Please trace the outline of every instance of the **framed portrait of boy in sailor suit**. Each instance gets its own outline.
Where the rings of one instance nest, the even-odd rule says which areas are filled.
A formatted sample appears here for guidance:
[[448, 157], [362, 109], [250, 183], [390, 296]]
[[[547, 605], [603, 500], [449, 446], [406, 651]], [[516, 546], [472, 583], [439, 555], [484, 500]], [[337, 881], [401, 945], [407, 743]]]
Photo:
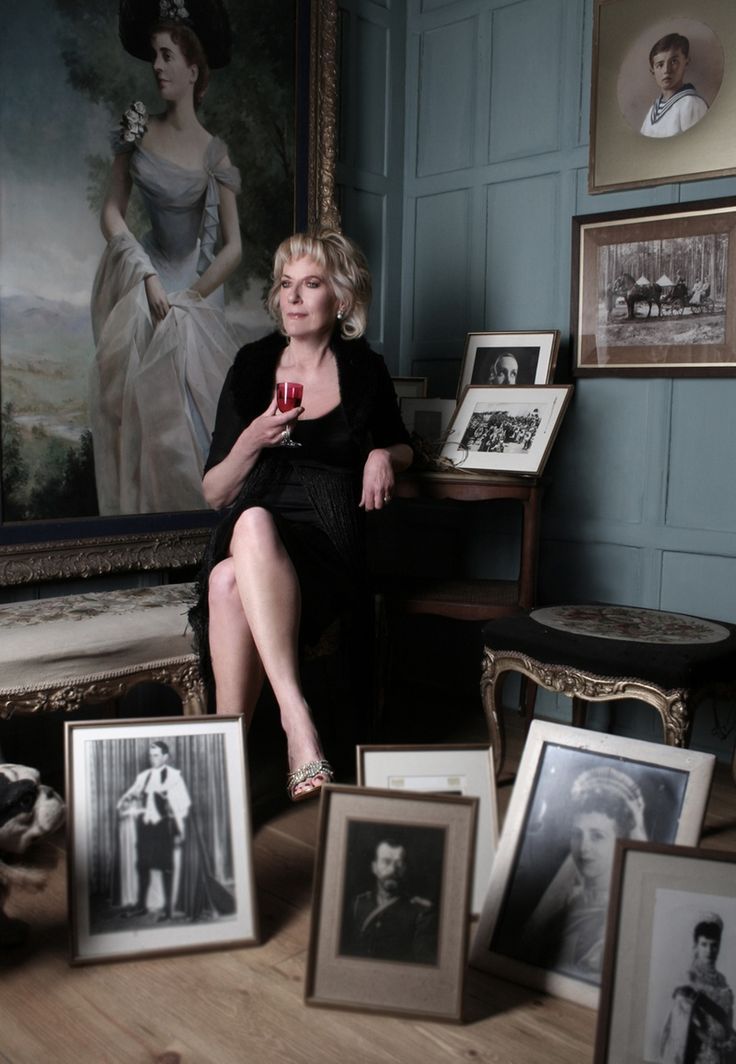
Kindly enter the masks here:
[[727, 0], [688, 0], [674, 11], [670, 0], [652, 0], [644, 6], [636, 0], [596, 0], [594, 23], [590, 116], [590, 155], [588, 191], [593, 193], [736, 174], [736, 149], [729, 128], [736, 101], [736, 8]]

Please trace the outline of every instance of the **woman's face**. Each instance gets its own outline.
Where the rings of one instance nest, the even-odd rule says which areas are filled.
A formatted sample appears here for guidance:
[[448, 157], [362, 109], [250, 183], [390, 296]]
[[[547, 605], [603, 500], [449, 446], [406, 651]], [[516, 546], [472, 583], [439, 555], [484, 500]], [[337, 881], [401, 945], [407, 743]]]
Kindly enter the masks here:
[[280, 280], [279, 301], [284, 330], [288, 336], [298, 338], [329, 335], [334, 327], [338, 307], [338, 303], [323, 267], [310, 257], [305, 256], [286, 263]]
[[610, 879], [614, 848], [617, 832], [615, 821], [603, 813], [591, 811], [578, 814], [574, 819], [571, 838], [571, 852], [575, 864], [586, 881], [597, 881], [597, 885], [606, 886]]
[[174, 101], [192, 92], [198, 76], [198, 68], [188, 63], [179, 46], [172, 39], [170, 33], [162, 31], [153, 35], [152, 44], [154, 52], [153, 69], [160, 95], [165, 101]]

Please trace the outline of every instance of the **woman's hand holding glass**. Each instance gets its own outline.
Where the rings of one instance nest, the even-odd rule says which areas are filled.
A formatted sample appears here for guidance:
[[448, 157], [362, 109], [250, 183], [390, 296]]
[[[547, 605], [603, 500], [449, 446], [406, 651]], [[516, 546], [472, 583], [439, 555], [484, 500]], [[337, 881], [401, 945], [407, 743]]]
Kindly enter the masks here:
[[[276, 399], [278, 410], [284, 413], [294, 410], [302, 410], [301, 403], [303, 395], [303, 386], [300, 382], [287, 381], [285, 382], [277, 382]], [[287, 423], [282, 433], [281, 446], [301, 446], [298, 442], [293, 440], [291, 436], [291, 424]]]
[[265, 411], [260, 416], [255, 418], [243, 432], [243, 442], [248, 441], [248, 448], [251, 453], [256, 454], [263, 448], [282, 445], [284, 434], [288, 425], [296, 420], [303, 412], [303, 407], [298, 406], [284, 413], [279, 412], [275, 395], [273, 399]]

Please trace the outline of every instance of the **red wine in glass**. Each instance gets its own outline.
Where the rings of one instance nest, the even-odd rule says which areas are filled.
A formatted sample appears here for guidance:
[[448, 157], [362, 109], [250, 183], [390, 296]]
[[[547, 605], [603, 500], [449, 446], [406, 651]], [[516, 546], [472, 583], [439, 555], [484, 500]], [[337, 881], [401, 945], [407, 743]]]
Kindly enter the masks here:
[[[276, 396], [278, 409], [281, 413], [300, 407], [303, 395], [303, 386], [300, 382], [277, 382]], [[291, 425], [287, 424], [284, 429], [284, 433], [281, 446], [301, 446], [291, 438]]]

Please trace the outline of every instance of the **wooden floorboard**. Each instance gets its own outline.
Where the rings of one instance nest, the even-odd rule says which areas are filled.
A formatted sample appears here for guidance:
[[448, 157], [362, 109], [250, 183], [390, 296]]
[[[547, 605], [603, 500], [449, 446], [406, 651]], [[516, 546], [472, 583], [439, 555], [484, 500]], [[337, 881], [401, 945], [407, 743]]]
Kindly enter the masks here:
[[[310, 920], [311, 884], [318, 819], [318, 803], [306, 802], [284, 810], [257, 829], [253, 842], [262, 942], [253, 948], [76, 967], [68, 966], [64, 840], [58, 842], [59, 863], [42, 895], [14, 895], [7, 909], [32, 922], [29, 944], [17, 951], [6, 951], [0, 961], [0, 1063], [5, 1064], [99, 1064], [240, 1064], [245, 1061], [263, 1064], [496, 1064], [582, 1064], [592, 1060], [596, 1013], [581, 1006], [550, 997], [472, 969], [467, 974], [463, 1025], [304, 1006], [303, 993]], [[705, 821], [703, 846], [736, 851], [736, 791], [727, 765], [718, 765]], [[500, 812], [506, 811], [521, 746], [521, 730], [510, 721], [509, 763], [498, 790]]]

